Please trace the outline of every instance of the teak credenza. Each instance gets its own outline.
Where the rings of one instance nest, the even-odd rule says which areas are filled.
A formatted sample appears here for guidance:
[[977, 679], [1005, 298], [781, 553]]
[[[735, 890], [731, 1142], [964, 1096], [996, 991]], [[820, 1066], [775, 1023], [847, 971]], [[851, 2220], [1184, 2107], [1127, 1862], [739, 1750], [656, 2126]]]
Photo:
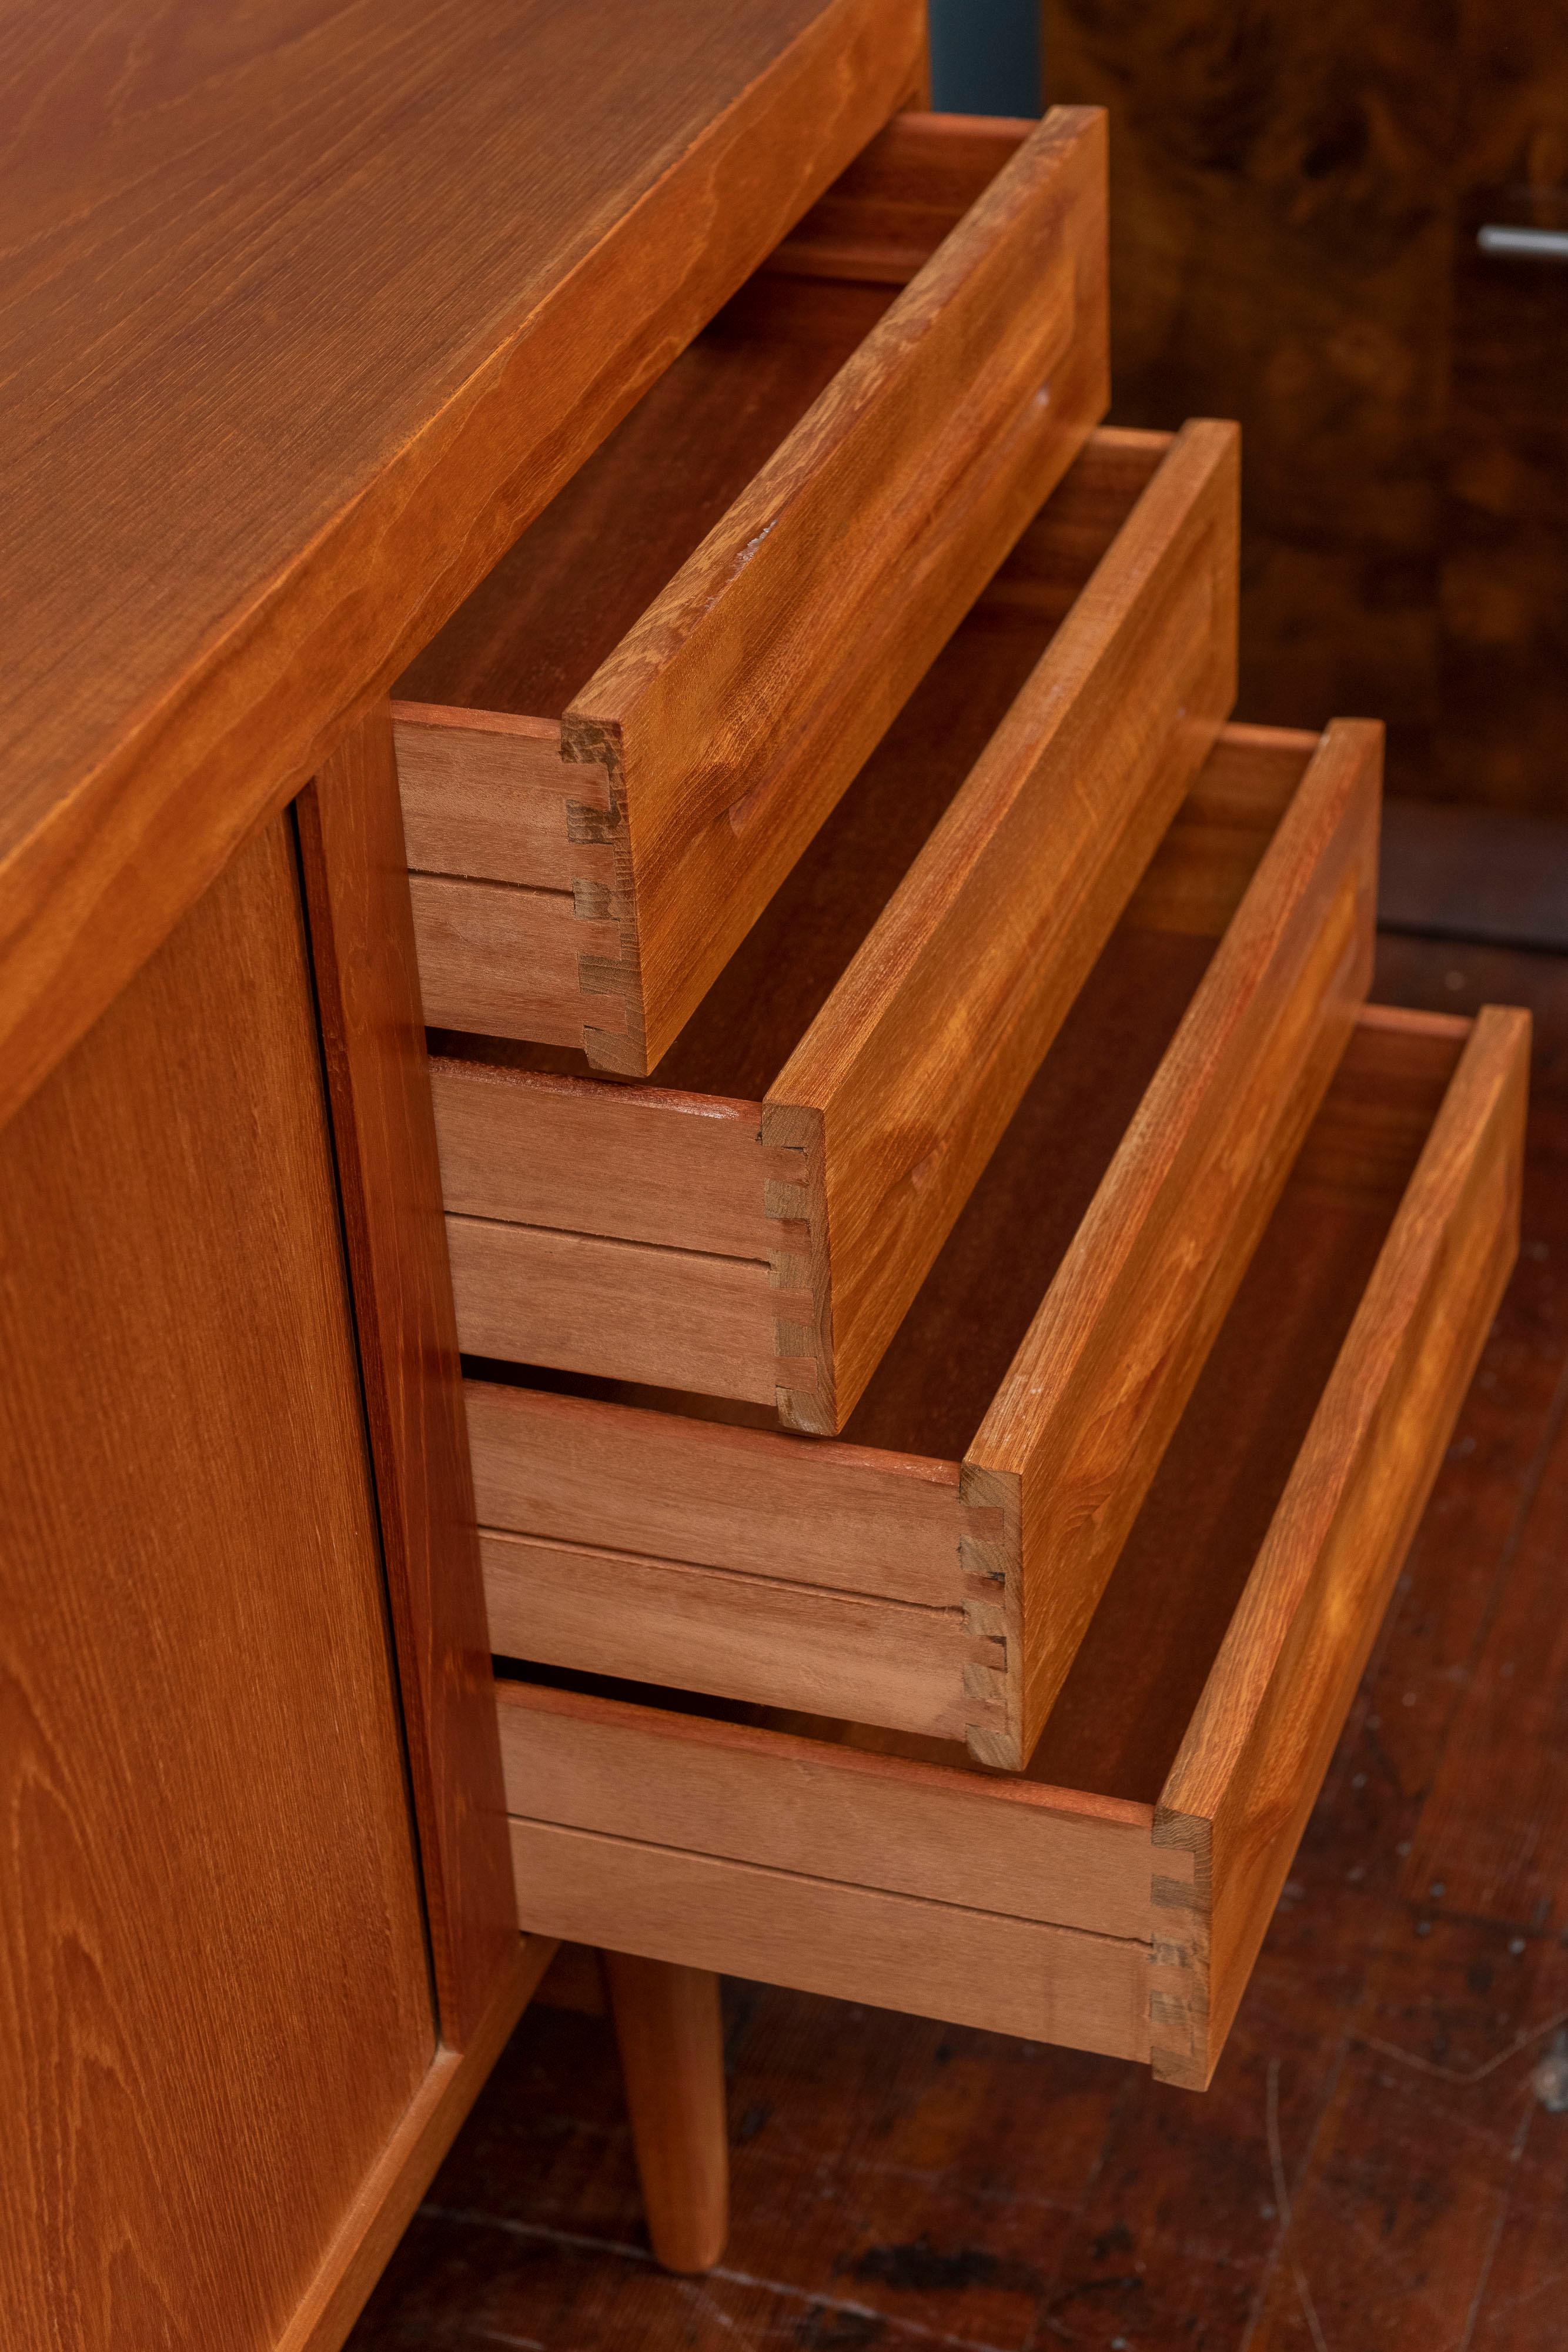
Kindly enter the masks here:
[[[1092, 427], [1104, 377], [1103, 153], [1092, 117], [989, 128], [908, 112], [892, 122], [479, 587], [401, 683], [391, 718], [405, 809], [454, 1283], [520, 1916], [538, 1930], [1144, 2059], [1173, 2084], [1207, 2082], [1513, 1256], [1529, 1024], [1503, 1010], [1467, 1025], [1369, 1008], [1383, 740], [1375, 724], [1336, 720], [1319, 737], [1228, 724], [1236, 685], [1238, 433], [1212, 421], [1168, 436]], [[853, 466], [841, 461], [862, 419], [894, 416], [1004, 250], [1009, 294], [941, 383], [941, 461]], [[1036, 409], [1071, 426], [969, 536], [1021, 446], [993, 398], [1009, 353], [1033, 352]], [[845, 737], [831, 723], [869, 646], [880, 685]], [[592, 999], [611, 989], [640, 1006], [613, 1035], [593, 1025]], [[680, 562], [619, 641], [622, 609]]]
[[0, 2337], [41, 2352], [332, 2352], [561, 1937], [606, 1949], [656, 2247], [699, 2268], [723, 2236], [716, 1969], [1132, 2056], [1191, 2087], [1210, 2075], [1513, 1254], [1528, 1037], [1518, 1013], [1448, 1022], [1367, 1007], [1382, 738], [1368, 720], [1302, 734], [1234, 725], [1239, 435], [1221, 420], [1157, 435], [1107, 429], [1104, 123], [1083, 109], [1014, 124], [931, 114], [915, 0], [509, 0], [215, 11], [182, 0], [158, 20], [46, 24], [16, 82], [27, 235], [5, 268], [11, 612], [0, 789], [0, 1476], [4, 1488], [0, 2098], [13, 2143]]

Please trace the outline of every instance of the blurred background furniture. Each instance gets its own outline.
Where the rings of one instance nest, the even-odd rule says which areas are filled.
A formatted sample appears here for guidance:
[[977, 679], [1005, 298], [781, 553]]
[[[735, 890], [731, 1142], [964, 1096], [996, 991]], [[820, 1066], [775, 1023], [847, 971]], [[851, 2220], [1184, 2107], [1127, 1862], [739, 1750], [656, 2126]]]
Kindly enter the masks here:
[[[1568, 42], [1556, 7], [1490, 1], [1446, 15], [1406, 0], [1370, 19], [1357, 7], [1167, 4], [1108, 9], [1080, 0], [932, 0], [933, 73], [937, 102], [1002, 113], [1030, 110], [1034, 100], [1104, 105], [1111, 123], [1113, 421], [1157, 425], [1191, 414], [1237, 417], [1245, 434], [1240, 718], [1316, 726], [1336, 711], [1377, 712], [1388, 725], [1388, 923], [1403, 930], [1463, 937], [1458, 900], [1469, 888], [1478, 937], [1568, 945]], [[1438, 817], [1433, 803], [1485, 814]]]

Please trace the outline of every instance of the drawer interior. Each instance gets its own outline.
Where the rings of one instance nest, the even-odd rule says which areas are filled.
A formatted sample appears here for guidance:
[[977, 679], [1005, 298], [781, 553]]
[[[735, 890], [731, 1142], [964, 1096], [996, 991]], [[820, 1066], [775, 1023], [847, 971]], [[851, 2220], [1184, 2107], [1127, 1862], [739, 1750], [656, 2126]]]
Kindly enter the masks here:
[[[1022, 1779], [1035, 1786], [1154, 1808], [1157, 1801], [1469, 1033], [1465, 1021], [1370, 1013], [1363, 1018], [1234, 1301]], [[500, 1660], [499, 1675], [949, 1769], [978, 1781], [1012, 1781], [974, 1763], [959, 1743]], [[914, 1364], [867, 1415], [868, 1425], [955, 1438], [985, 1411], [988, 1369], [971, 1357], [936, 1352]], [[1040, 1194], [1044, 1156], [1036, 1149], [1010, 1174], [1016, 1198]], [[988, 1296], [1005, 1303], [1011, 1271], [1005, 1255], [994, 1258]]]
[[944, 116], [900, 118], [880, 133], [816, 226], [809, 218], [666, 371], [404, 675], [392, 713], [424, 1001], [438, 1025], [582, 1048], [595, 1067], [647, 1076], [882, 736], [953, 628], [1082, 446], [1106, 404], [1103, 120], [1071, 109], [984, 132]]
[[916, 118], [884, 133], [664, 373], [407, 669], [393, 691], [405, 700], [557, 719], [789, 433], [911, 278], [1015, 153], [1030, 124], [951, 131], [940, 118]]
[[[1094, 436], [975, 607], [962, 622], [877, 748], [655, 1068], [657, 1085], [695, 1094], [760, 1101], [825, 1003], [1047, 647], [1058, 625], [1121, 529], [1171, 443], [1166, 435], [1103, 433]], [[595, 1069], [578, 1049], [434, 1031], [431, 1047], [440, 1055], [525, 1071], [594, 1077], [601, 1084], [633, 1084]], [[1262, 843], [1255, 828], [1246, 840], [1255, 853]], [[1166, 919], [1151, 901], [1146, 920]]]
[[[841, 1444], [956, 1463], [967, 1451], [1212, 959], [1217, 939], [1264, 851], [1316, 739], [1286, 737], [1212, 762], [1122, 923], [1111, 937], [842, 1433]], [[470, 1358], [475, 1376], [765, 1429], [776, 1425], [768, 1405], [594, 1378], [583, 1372]], [[704, 1076], [748, 1072], [752, 1024], [766, 1034], [777, 1012], [757, 970], [703, 1033], [716, 1057], [698, 1066]], [[1010, 636], [1015, 604], [966, 623], [982, 646]], [[825, 900], [831, 877], [850, 868], [844, 858], [817, 877]], [[889, 766], [885, 787], [895, 803], [898, 770]]]

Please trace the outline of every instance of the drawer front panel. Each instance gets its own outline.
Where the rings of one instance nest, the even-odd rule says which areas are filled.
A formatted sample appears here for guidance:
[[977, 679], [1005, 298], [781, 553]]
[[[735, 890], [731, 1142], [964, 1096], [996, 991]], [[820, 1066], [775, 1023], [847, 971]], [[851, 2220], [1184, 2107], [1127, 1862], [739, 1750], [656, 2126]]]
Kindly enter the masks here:
[[602, 1066], [645, 1072], [669, 1044], [887, 725], [946, 636], [1062, 472], [1107, 404], [1103, 118], [1089, 110], [1060, 110], [1041, 125], [903, 294], [762, 472], [566, 712], [561, 733], [569, 754], [606, 765], [617, 816], [618, 883], [629, 931], [627, 1048], [596, 1047]]
[[[1210, 1633], [1189, 1711], [1155, 1805], [1100, 1795], [1128, 1733], [1113, 1721], [1130, 1662], [1100, 1638], [1090, 1697], [1051, 1759], [1057, 1785], [922, 1759], [909, 1740], [788, 1717], [723, 1723], [597, 1696], [506, 1683], [497, 1694], [522, 1917], [539, 1931], [613, 1941], [615, 1917], [635, 1949], [928, 2014], [1148, 2057], [1163, 2079], [1200, 2087], [1209, 2077], [1448, 1436], [1515, 1247], [1528, 1028], [1524, 1015], [1490, 1011], [1473, 1025], [1375, 1011], [1363, 1016], [1294, 1175], [1266, 1274], [1234, 1334], [1231, 1369], [1192, 1429], [1198, 1469], [1228, 1500], [1212, 1526], [1203, 1517], [1173, 1580], [1185, 1528], [1148, 1526], [1114, 1624], [1140, 1629], [1211, 1574], [1227, 1510], [1255, 1524], [1247, 1469], [1268, 1419], [1304, 1432], [1277, 1469], [1261, 1456], [1273, 1511], [1261, 1543], [1248, 1536], [1228, 1628]], [[1245, 1414], [1234, 1461], [1224, 1455], [1224, 1434], [1269, 1315], [1282, 1318], [1266, 1378], [1281, 1389]], [[1301, 1334], [1322, 1316], [1346, 1335], [1326, 1375], [1296, 1373]], [[1398, 1140], [1418, 1115], [1428, 1129], [1412, 1175]], [[1304, 1287], [1291, 1258], [1314, 1232]], [[1341, 1265], [1370, 1266], [1345, 1293]]]
[[1235, 695], [1239, 438], [1231, 425], [1187, 425], [1153, 477], [974, 770], [827, 1004], [768, 1094], [763, 1137], [794, 1135], [806, 1117], [821, 1122], [831, 1265], [816, 1322], [821, 1368], [813, 1391], [784, 1401], [789, 1425], [825, 1433], [841, 1427], [859, 1398], [1150, 858], [1209, 752]]
[[601, 770], [562, 763], [559, 723], [505, 714], [400, 702], [393, 709], [393, 732], [408, 863], [412, 872], [473, 877], [574, 895], [580, 884], [592, 881], [607, 891], [613, 879], [613, 859], [607, 846], [593, 846], [593, 834], [602, 832], [609, 814], [608, 786]]
[[1204, 2084], [1211, 2074], [1318, 1790], [1517, 1251], [1528, 1063], [1529, 1016], [1491, 1007], [1476, 1023], [1165, 1790], [1155, 1828], [1162, 1865], [1157, 1893], [1167, 1948], [1156, 2065], [1167, 2080]]
[[580, 1045], [585, 1018], [612, 1024], [622, 1015], [619, 999], [584, 992], [596, 958], [614, 960], [619, 936], [612, 925], [579, 921], [571, 897], [549, 890], [476, 883], [416, 873], [410, 876], [424, 1018], [430, 1026], [531, 1037], [544, 1044]]
[[1150, 1934], [1149, 1807], [1045, 1790], [1025, 1780], [998, 1780], [841, 1745], [507, 1683], [497, 1685], [509, 1810], [642, 1843], [664, 1843], [776, 1871], [842, 1880], [943, 1904], [1146, 1941]]
[[765, 1260], [777, 1237], [765, 1208], [765, 1187], [797, 1175], [798, 1155], [768, 1150], [760, 1142], [762, 1106], [509, 1070], [505, 1066], [438, 1058], [430, 1063], [445, 1205], [449, 1212], [522, 1224], [575, 1231], [706, 1255]]

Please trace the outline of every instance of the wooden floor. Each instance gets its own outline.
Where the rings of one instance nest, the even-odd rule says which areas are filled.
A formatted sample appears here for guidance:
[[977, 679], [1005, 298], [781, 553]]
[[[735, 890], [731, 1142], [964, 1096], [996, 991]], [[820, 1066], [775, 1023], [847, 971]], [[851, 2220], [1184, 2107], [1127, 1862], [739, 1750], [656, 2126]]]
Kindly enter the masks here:
[[1154, 2084], [1141, 2069], [744, 1983], [728, 1988], [735, 2225], [724, 2265], [703, 2284], [661, 2276], [646, 2253], [608, 2026], [598, 2017], [530, 2011], [352, 2337], [354, 2352], [490, 2346], [558, 2352], [966, 2347], [974, 2352], [1047, 2352], [1055, 2346], [1204, 2352], [1564, 2352], [1568, 2345], [1568, 959], [1385, 937], [1376, 992], [1389, 1002], [1466, 1011], [1485, 1001], [1529, 1003], [1540, 1024], [1523, 1256], [1216, 2081], [1206, 2097]]

